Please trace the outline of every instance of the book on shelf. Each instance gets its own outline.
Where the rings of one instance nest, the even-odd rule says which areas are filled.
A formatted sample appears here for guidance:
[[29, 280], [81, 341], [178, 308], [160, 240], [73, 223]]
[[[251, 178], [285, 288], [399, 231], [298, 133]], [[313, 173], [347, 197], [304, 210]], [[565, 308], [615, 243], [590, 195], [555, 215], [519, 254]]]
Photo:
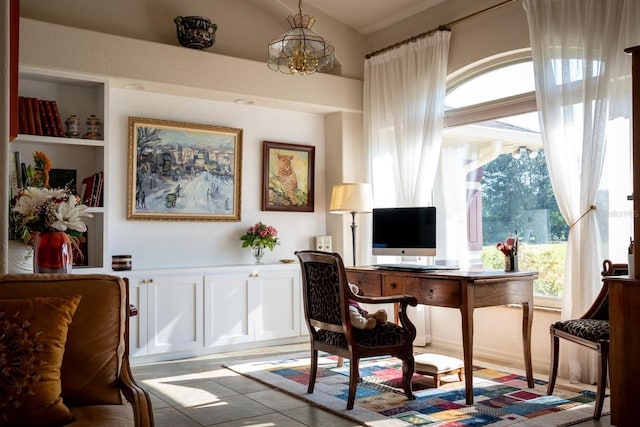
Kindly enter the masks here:
[[38, 102], [40, 113], [40, 117], [42, 125], [43, 131], [43, 135], [48, 136], [53, 136], [50, 125], [50, 123], [47, 116], [45, 104], [46, 101], [42, 100], [38, 100]]
[[18, 194], [18, 192], [21, 187], [19, 183], [19, 176], [20, 170], [16, 167], [16, 163], [12, 160], [10, 163], [10, 184], [11, 196], [12, 198]]
[[18, 126], [18, 133], [24, 134], [28, 134], [27, 110], [26, 101], [25, 97], [20, 96], [18, 99], [18, 119], [19, 117]]
[[97, 188], [93, 199], [95, 203], [94, 207], [102, 207], [103, 205], [102, 191], [103, 187], [104, 179], [104, 175], [103, 171], [102, 171], [98, 173], [98, 178], [97, 176], [98, 181]]
[[82, 203], [87, 206], [91, 206], [91, 198], [93, 190], [93, 187], [95, 179], [95, 175], [91, 175], [83, 179], [82, 187], [81, 192], [81, 197]]
[[20, 189], [24, 188], [24, 182], [22, 168], [21, 155], [19, 151], [15, 151], [14, 153], [14, 157], [13, 161], [16, 174], [18, 188]]
[[59, 136], [57, 130], [57, 126], [56, 126], [54, 117], [51, 105], [51, 101], [47, 100], [43, 100], [43, 105], [45, 112], [45, 119], [48, 125], [50, 136]]
[[26, 164], [23, 162], [20, 163], [20, 167], [19, 169], [22, 183], [23, 187], [23, 189], [27, 182], [27, 171]]
[[22, 96], [18, 98], [18, 133], [33, 135], [38, 135], [60, 137], [65, 137], [64, 127], [60, 117], [56, 101], [54, 100], [43, 100], [32, 97], [24, 97]]
[[50, 102], [53, 120], [54, 124], [55, 122], [56, 132], [58, 137], [64, 137], [65, 133], [63, 125], [61, 119], [58, 108], [56, 100], [52, 100], [48, 102]]
[[35, 135], [36, 133], [35, 123], [32, 98], [28, 97], [26, 98], [25, 99], [26, 106], [27, 126], [27, 133], [31, 135]]
[[43, 130], [39, 105], [39, 100], [36, 98], [29, 98], [31, 103], [31, 107], [33, 112], [35, 128], [35, 134], [38, 135], [43, 135]]
[[85, 178], [84, 177], [81, 189], [81, 197], [82, 203], [89, 207], [99, 207], [103, 206], [103, 200], [102, 191], [104, 183], [104, 174], [102, 171]]

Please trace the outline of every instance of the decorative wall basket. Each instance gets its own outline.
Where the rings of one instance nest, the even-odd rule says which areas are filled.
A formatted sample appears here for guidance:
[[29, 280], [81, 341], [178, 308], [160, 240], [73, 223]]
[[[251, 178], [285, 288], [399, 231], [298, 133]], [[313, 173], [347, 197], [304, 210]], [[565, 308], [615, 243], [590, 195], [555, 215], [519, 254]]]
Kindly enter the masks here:
[[199, 16], [178, 16], [174, 18], [177, 29], [177, 37], [181, 45], [189, 48], [200, 49], [211, 47], [215, 42], [215, 33], [217, 29], [217, 25], [207, 18]]

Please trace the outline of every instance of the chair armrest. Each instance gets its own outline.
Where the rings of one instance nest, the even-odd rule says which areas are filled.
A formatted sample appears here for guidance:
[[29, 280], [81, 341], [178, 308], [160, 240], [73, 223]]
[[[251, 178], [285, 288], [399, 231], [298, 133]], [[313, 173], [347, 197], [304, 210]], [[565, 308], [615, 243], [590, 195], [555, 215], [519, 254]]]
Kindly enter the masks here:
[[405, 303], [406, 305], [417, 306], [417, 301], [416, 297], [409, 295], [403, 294], [405, 295], [381, 296], [368, 296], [356, 295], [354, 294], [353, 300], [364, 303], [374, 304], [397, 303]]
[[381, 296], [377, 297], [373, 296], [369, 297], [365, 296], [352, 294], [352, 299], [359, 302], [372, 304], [395, 303], [399, 303], [398, 308], [398, 317], [402, 326], [409, 332], [411, 341], [415, 340], [416, 332], [415, 325], [412, 323], [407, 314], [407, 305], [417, 306], [417, 300], [414, 296], [403, 294], [405, 295]]
[[132, 405], [136, 427], [154, 427], [154, 417], [150, 397], [146, 391], [136, 383], [131, 372], [128, 358], [123, 359], [121, 374], [119, 380], [121, 390], [126, 399]]

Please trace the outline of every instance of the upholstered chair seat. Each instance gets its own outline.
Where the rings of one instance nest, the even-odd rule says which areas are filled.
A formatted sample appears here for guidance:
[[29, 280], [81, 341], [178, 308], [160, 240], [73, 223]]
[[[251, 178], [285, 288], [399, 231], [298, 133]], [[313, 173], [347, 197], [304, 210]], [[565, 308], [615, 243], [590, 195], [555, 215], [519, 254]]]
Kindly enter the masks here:
[[596, 342], [600, 340], [609, 340], [609, 323], [607, 320], [589, 319], [576, 319], [570, 320], [556, 322], [553, 326], [556, 330], [565, 332], [572, 335], [589, 341]]

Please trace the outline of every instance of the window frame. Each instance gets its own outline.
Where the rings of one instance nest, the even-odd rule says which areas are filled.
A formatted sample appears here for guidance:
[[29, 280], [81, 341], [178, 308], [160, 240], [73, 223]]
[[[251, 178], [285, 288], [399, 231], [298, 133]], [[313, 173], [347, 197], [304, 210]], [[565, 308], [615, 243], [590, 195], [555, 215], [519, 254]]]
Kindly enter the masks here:
[[[444, 116], [443, 131], [449, 128], [465, 125], [538, 111], [535, 90], [507, 97], [453, 109], [445, 110]], [[532, 61], [531, 49], [527, 48], [491, 57], [462, 68], [450, 74], [447, 79], [447, 94], [456, 89], [462, 84], [476, 77], [491, 71], [520, 62]], [[534, 295], [534, 306], [555, 309], [560, 309], [562, 304], [562, 297], [541, 296]]]

